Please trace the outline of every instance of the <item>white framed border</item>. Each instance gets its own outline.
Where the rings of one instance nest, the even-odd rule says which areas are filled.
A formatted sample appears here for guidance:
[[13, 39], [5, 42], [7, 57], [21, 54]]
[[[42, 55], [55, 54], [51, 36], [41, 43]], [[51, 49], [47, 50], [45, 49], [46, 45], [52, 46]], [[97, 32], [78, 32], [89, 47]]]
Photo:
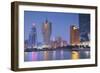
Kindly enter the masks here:
[[[67, 65], [65, 66], [69, 65], [67, 66], [74, 65], [78, 65], [91, 64], [95, 64], [95, 44], [96, 46], [95, 41], [95, 10], [93, 9], [75, 8], [69, 8], [65, 7], [67, 8], [59, 7], [54, 7], [42, 6], [38, 6], [32, 5], [34, 6], [24, 5], [19, 5], [19, 16], [18, 21], [19, 21], [18, 25], [20, 25], [18, 30], [19, 34], [19, 43], [18, 41], [19, 48], [18, 46], [19, 50], [18, 52], [20, 53], [18, 54], [19, 58], [18, 56], [19, 60], [18, 58], [19, 66], [18, 64], [19, 68], [28, 68], [33, 67], [31, 68], [39, 67], [43, 67], [58, 66], [62, 66]], [[88, 14], [86, 13], [90, 14], [90, 23], [91, 27], [90, 25], [91, 29], [90, 36], [93, 36], [89, 38], [91, 39], [90, 43], [91, 49], [90, 54], [91, 52], [91, 57], [90, 59], [86, 59], [72, 60], [68, 60], [52, 61], [39, 61], [35, 62], [37, 61], [33, 62], [35, 61], [29, 62], [24, 62], [24, 40], [23, 42], [24, 38], [24, 12], [25, 10], [30, 11], [44, 11], [53, 12], [57, 12], [72, 13], [81, 13]]]

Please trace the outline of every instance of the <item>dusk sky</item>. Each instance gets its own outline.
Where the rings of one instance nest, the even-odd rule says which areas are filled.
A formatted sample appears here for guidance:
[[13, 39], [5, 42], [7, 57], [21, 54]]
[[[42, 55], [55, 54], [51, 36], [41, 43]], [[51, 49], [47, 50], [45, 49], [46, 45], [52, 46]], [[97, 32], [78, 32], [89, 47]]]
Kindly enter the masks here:
[[37, 41], [39, 42], [43, 42], [42, 26], [43, 22], [45, 22], [46, 19], [52, 23], [52, 27], [51, 40], [54, 38], [59, 37], [59, 36], [64, 40], [66, 40], [69, 44], [70, 40], [70, 25], [74, 25], [79, 26], [79, 14], [75, 13], [68, 13], [54, 12], [41, 12], [37, 11], [39, 12], [33, 11], [24, 11], [24, 40], [26, 40], [30, 37], [29, 36], [32, 26], [32, 24], [35, 24], [36, 25], [37, 35]]

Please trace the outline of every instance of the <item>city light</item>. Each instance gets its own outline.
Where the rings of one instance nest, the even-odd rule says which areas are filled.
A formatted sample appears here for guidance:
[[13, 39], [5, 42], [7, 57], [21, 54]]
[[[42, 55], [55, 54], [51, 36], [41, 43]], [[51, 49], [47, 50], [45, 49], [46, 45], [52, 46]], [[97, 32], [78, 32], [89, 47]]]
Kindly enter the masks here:
[[[80, 14], [75, 14], [75, 16], [79, 22], [78, 23], [75, 22], [75, 23], [71, 24], [71, 23], [73, 20], [72, 19], [69, 21], [69, 24], [68, 23], [66, 24], [65, 23], [68, 22], [67, 20], [66, 20], [66, 22], [64, 22], [64, 20], [63, 17], [65, 17], [65, 14], [63, 14], [61, 13], [61, 15], [64, 15], [64, 16], [62, 16], [62, 19], [61, 19], [62, 21], [61, 21], [62, 23], [60, 23], [60, 20], [59, 21], [56, 21], [54, 19], [52, 20], [52, 18], [51, 19], [49, 18], [49, 19], [46, 18], [45, 20], [43, 20], [42, 19], [39, 21], [38, 20], [35, 20], [35, 18], [34, 19], [33, 18], [31, 19], [31, 25], [29, 23], [30, 27], [28, 29], [25, 29], [25, 36], [24, 35], [25, 39], [24, 39], [24, 52], [25, 52], [24, 58], [25, 57], [25, 61], [64, 60], [64, 59], [67, 59], [68, 60], [68, 59], [77, 60], [77, 59], [85, 59], [85, 58], [90, 58], [90, 31], [89, 31], [89, 26], [88, 27], [86, 25], [89, 25], [89, 23], [87, 24], [87, 22], [89, 22], [89, 19], [86, 18], [89, 18], [90, 16], [89, 17], [85, 17], [86, 19], [87, 19], [86, 21], [84, 21], [84, 19], [83, 18], [84, 16], [87, 16], [86, 14], [83, 14], [83, 15]], [[71, 14], [67, 14], [66, 19], [67, 19], [67, 16], [69, 16], [70, 19], [70, 16], [73, 16]], [[49, 17], [52, 16], [54, 18], [54, 16], [52, 16], [52, 13], [50, 15], [48, 15]], [[42, 18], [44, 18], [44, 16], [45, 14], [44, 13]], [[85, 22], [86, 24], [83, 25], [82, 23], [84, 23]], [[24, 25], [27, 25], [28, 28], [28, 23]], [[76, 15], [79, 17], [77, 18]], [[86, 30], [83, 29], [86, 28]], [[53, 13], [54, 15], [55, 13]], [[73, 18], [73, 17], [71, 17], [71, 18]], [[48, 13], [45, 13], [48, 14]], [[37, 21], [37, 22], [34, 22]], [[80, 18], [78, 19], [78, 18]], [[59, 24], [59, 26], [58, 25]], [[73, 25], [73, 24], [75, 24]], [[83, 28], [83, 27], [85, 27]], [[62, 30], [64, 30], [62, 31]], [[59, 14], [59, 13], [58, 13]], [[41, 16], [42, 16], [42, 15]], [[70, 16], [69, 16], [70, 15]], [[84, 16], [83, 16], [84, 15]], [[27, 17], [26, 17], [27, 18]], [[34, 21], [33, 21], [34, 20]], [[88, 21], [87, 20], [88, 20]], [[84, 21], [84, 22], [83, 22]], [[56, 23], [55, 23], [56, 22]], [[81, 25], [80, 25], [81, 24]], [[28, 32], [28, 33], [27, 33]]]

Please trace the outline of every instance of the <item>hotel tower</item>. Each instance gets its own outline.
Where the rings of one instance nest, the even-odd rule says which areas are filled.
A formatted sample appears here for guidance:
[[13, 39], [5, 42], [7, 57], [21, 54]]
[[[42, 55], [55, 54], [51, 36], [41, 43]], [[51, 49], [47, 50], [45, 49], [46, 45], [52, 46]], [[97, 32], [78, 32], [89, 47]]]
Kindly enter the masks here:
[[50, 43], [51, 32], [52, 28], [51, 27], [52, 23], [47, 20], [46, 19], [42, 26], [42, 31], [43, 37], [43, 41], [45, 45], [49, 45]]
[[70, 44], [73, 45], [78, 45], [80, 43], [80, 39], [79, 28], [73, 25], [70, 27]]

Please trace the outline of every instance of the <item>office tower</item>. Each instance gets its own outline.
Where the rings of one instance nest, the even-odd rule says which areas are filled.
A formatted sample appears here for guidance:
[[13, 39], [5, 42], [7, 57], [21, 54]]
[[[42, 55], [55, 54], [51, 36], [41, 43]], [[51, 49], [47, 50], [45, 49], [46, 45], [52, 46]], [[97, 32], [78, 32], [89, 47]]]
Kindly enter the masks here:
[[27, 49], [28, 47], [28, 40], [25, 40], [24, 43], [24, 49]]
[[56, 39], [57, 43], [57, 47], [61, 47], [62, 39], [61, 37], [57, 37]]
[[68, 46], [67, 45], [67, 41], [63, 40], [62, 45], [64, 47]]
[[34, 25], [33, 23], [31, 31], [29, 35], [29, 45], [31, 48], [35, 46], [36, 46], [37, 40], [37, 35], [35, 23]]
[[50, 43], [51, 49], [57, 48], [57, 41], [51, 41]]
[[73, 45], [78, 45], [80, 43], [80, 39], [79, 28], [73, 25], [70, 27], [70, 44]]
[[80, 41], [83, 42], [89, 41], [90, 39], [89, 34], [90, 36], [90, 14], [79, 14], [79, 24], [80, 36]]
[[51, 27], [52, 23], [47, 20], [43, 23], [42, 28], [43, 40], [43, 41], [45, 45], [49, 45], [50, 43], [51, 32], [52, 28]]

